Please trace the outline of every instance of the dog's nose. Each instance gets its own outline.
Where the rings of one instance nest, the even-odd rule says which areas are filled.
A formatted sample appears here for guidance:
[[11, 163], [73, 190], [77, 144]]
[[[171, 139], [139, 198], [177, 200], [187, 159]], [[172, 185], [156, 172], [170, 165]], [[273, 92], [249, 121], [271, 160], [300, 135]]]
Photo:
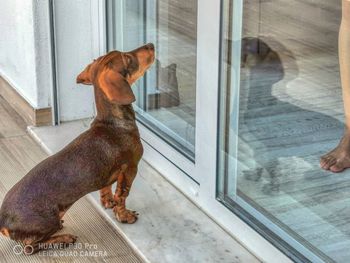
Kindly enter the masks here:
[[147, 49], [154, 50], [154, 44], [152, 43], [148, 43], [146, 46]]

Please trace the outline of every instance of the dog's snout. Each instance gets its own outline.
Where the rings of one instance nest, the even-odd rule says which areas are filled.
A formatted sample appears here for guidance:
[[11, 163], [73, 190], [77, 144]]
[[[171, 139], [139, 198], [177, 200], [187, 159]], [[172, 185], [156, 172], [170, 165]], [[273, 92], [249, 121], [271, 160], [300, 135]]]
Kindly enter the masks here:
[[150, 50], [154, 50], [154, 44], [152, 43], [148, 43], [146, 46], [146, 48]]

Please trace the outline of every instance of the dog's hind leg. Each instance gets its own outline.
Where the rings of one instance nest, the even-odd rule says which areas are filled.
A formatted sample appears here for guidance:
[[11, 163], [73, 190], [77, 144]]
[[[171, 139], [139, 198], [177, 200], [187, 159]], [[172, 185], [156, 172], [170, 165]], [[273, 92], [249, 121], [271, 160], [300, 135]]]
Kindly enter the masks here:
[[116, 192], [114, 196], [114, 201], [115, 199], [116, 204], [113, 210], [115, 214], [118, 221], [124, 223], [132, 224], [133, 223], [137, 221], [138, 215], [139, 214], [134, 211], [133, 211], [126, 209], [126, 199], [129, 195], [130, 189], [135, 178], [137, 173], [137, 166], [133, 167], [130, 167], [125, 171], [119, 175], [118, 180]]

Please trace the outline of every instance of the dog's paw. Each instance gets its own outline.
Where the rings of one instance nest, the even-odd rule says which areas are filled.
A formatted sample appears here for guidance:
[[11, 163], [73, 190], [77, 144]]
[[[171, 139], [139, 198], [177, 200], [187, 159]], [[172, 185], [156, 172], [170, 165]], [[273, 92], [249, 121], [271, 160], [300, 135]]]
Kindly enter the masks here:
[[64, 220], [60, 220], [60, 224], [59, 228], [60, 230], [64, 228], [63, 227]]
[[116, 205], [114, 200], [113, 197], [107, 197], [105, 198], [101, 198], [101, 201], [100, 199], [102, 206], [106, 209], [110, 209], [114, 207]]
[[127, 210], [117, 211], [116, 207], [114, 210], [116, 217], [117, 220], [122, 223], [132, 224], [136, 222], [139, 214], [135, 211]]
[[66, 234], [66, 235], [65, 239], [66, 237], [65, 243], [70, 244], [71, 244], [75, 243], [78, 237], [74, 235], [70, 234]]

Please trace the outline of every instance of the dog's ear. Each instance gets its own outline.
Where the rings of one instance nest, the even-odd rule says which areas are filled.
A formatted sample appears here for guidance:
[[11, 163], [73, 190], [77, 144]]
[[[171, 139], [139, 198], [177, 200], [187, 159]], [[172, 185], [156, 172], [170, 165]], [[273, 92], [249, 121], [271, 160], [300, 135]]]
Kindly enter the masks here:
[[107, 68], [101, 72], [97, 77], [97, 83], [99, 87], [110, 101], [123, 105], [127, 105], [130, 104], [136, 100], [131, 88], [125, 77], [111, 68]]
[[76, 82], [79, 83], [87, 85], [92, 85], [92, 81], [91, 66], [93, 64], [89, 64], [77, 77]]

